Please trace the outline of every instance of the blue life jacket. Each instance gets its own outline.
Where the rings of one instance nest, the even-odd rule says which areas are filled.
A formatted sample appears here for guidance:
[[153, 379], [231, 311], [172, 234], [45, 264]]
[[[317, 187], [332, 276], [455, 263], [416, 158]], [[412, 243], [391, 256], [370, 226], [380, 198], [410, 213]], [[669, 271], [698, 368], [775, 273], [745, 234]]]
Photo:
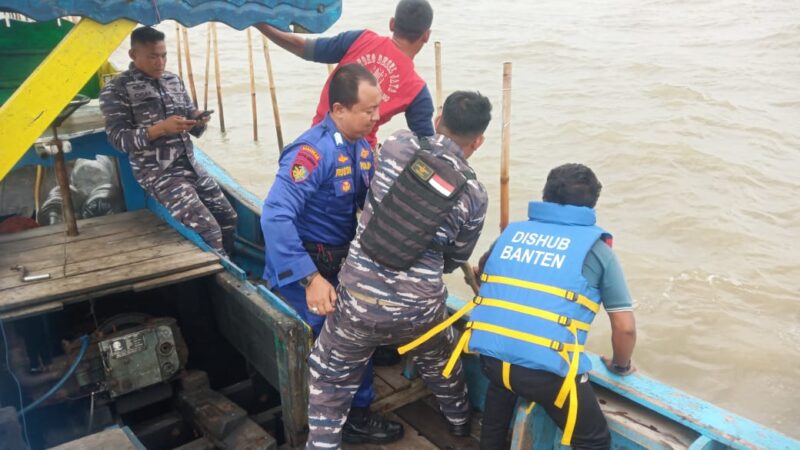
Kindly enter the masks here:
[[578, 406], [576, 380], [577, 375], [591, 370], [591, 363], [583, 352], [588, 331], [601, 303], [599, 292], [589, 286], [582, 274], [585, 258], [600, 237], [611, 235], [595, 225], [596, 217], [592, 208], [543, 202], [529, 202], [529, 221], [511, 223], [497, 240], [484, 268], [478, 295], [459, 311], [418, 338], [397, 349], [401, 355], [420, 345], [470, 312], [470, 320], [442, 374], [449, 377], [460, 355], [465, 349], [502, 360], [502, 379], [506, 388], [513, 391], [510, 381], [510, 366], [515, 365], [552, 372], [565, 378], [554, 402], [556, 407], [562, 408], [569, 397], [569, 408], [561, 443], [569, 446], [576, 422]]
[[[576, 348], [579, 355], [579, 364], [573, 373], [580, 374], [591, 370], [591, 363], [583, 351], [589, 327], [599, 309], [601, 301], [598, 290], [590, 287], [582, 274], [585, 259], [591, 248], [606, 232], [595, 225], [595, 212], [592, 208], [543, 202], [531, 202], [529, 206], [529, 220], [510, 224], [498, 239], [484, 269], [478, 303], [471, 313], [472, 335], [468, 344], [470, 350], [516, 365], [538, 370], [544, 370], [566, 377]], [[521, 339], [527, 335], [541, 338], [528, 340]], [[498, 333], [498, 327], [512, 332]]]

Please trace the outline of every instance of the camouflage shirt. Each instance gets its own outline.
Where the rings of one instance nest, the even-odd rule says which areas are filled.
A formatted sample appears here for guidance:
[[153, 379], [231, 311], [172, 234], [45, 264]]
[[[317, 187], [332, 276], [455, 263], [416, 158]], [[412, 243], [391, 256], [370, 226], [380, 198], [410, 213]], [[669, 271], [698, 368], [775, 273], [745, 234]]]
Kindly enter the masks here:
[[[443, 273], [452, 271], [468, 260], [476, 244], [484, 222], [488, 201], [487, 193], [481, 182], [469, 180], [455, 207], [439, 229], [434, 239], [445, 251], [429, 249], [407, 271], [395, 271], [375, 262], [362, 252], [359, 239], [372, 215], [372, 206], [368, 201], [360, 218], [355, 237], [351, 244], [348, 256], [339, 276], [340, 284], [350, 291], [406, 306], [421, 307], [438, 305], [447, 297], [447, 291], [443, 281]], [[400, 131], [389, 137], [382, 147], [377, 167], [370, 189], [376, 200], [380, 202], [419, 147], [417, 137], [409, 131]], [[432, 154], [449, 162], [456, 170], [463, 171], [469, 168], [461, 147], [443, 135], [436, 135], [431, 138]]]
[[[163, 136], [151, 142], [148, 137], [147, 128], [172, 115], [179, 115], [189, 118], [194, 116], [196, 109], [180, 78], [174, 74], [166, 71], [160, 79], [155, 79], [146, 75], [131, 64], [128, 70], [121, 73], [107, 84], [100, 95], [100, 106], [105, 119], [105, 127], [110, 143], [117, 149], [128, 154], [133, 173], [137, 180], [149, 192], [161, 172], [182, 155], [186, 155], [196, 169], [191, 139], [187, 132]], [[200, 136], [206, 127], [198, 125], [190, 131], [194, 136]]]

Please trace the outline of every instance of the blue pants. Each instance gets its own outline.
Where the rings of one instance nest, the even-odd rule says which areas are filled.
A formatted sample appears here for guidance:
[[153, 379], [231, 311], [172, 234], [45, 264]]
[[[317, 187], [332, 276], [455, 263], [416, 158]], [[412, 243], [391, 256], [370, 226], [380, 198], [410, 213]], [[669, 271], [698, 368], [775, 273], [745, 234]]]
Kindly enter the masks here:
[[[305, 288], [296, 282], [285, 286], [276, 288], [276, 289], [309, 325], [312, 329], [315, 340], [321, 332], [326, 316], [314, 314], [308, 310], [305, 293]], [[354, 396], [351, 407], [356, 408], [368, 408], [374, 399], [373, 380], [373, 372], [372, 361], [370, 360], [364, 373], [362, 382]], [[334, 279], [326, 278], [334, 287], [338, 286], [338, 279]]]

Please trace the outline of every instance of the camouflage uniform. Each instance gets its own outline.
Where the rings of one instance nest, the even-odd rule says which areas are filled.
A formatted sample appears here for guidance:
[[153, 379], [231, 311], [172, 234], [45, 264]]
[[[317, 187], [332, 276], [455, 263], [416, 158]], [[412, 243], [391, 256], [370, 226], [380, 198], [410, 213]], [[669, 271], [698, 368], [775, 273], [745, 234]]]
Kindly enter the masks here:
[[[372, 206], [368, 202], [360, 218], [355, 239], [351, 244], [348, 256], [339, 276], [337, 309], [329, 316], [309, 358], [310, 382], [309, 426], [310, 432], [307, 449], [338, 448], [350, 401], [359, 383], [368, 360], [377, 346], [408, 343], [445, 319], [447, 290], [443, 280], [443, 272], [451, 272], [469, 259], [482, 229], [487, 207], [487, 194], [482, 184], [471, 179], [452, 211], [437, 233], [435, 240], [445, 251], [429, 249], [406, 271], [394, 271], [375, 262], [361, 251], [359, 238], [372, 214]], [[470, 413], [466, 386], [460, 361], [456, 365], [451, 378], [445, 379], [441, 373], [455, 345], [455, 332], [451, 328], [410, 352], [425, 383], [438, 399], [442, 412], [452, 424], [459, 425], [467, 422]], [[399, 132], [388, 139], [382, 147], [377, 171], [370, 187], [372, 194], [379, 203], [420, 144], [411, 132]], [[458, 145], [444, 136], [437, 135], [433, 139], [433, 154], [450, 162], [459, 172], [469, 168]]]
[[[167, 72], [159, 79], [150, 78], [131, 64], [129, 69], [116, 77], [105, 86], [100, 96], [100, 106], [105, 118], [106, 128], [110, 143], [116, 148], [128, 155], [134, 176], [147, 193], [164, 205], [176, 219], [195, 231], [212, 247], [219, 251], [232, 248], [237, 215], [217, 184], [195, 161], [191, 138], [187, 132], [163, 136], [150, 142], [146, 128], [173, 115], [178, 115], [190, 118], [197, 112], [182, 82], [175, 74]], [[197, 125], [189, 132], [198, 138], [205, 130], [205, 125]]]

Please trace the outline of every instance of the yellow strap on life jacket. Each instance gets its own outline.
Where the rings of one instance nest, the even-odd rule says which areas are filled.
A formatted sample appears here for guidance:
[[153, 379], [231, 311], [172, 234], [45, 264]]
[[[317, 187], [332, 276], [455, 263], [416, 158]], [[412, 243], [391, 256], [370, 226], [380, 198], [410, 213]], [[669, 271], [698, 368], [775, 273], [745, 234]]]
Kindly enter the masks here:
[[510, 379], [510, 370], [511, 366], [510, 363], [506, 362], [507, 361], [502, 361], [502, 380], [504, 385], [508, 390], [513, 392], [513, 389], [511, 388]]
[[599, 312], [599, 304], [584, 296], [572, 291], [567, 290], [557, 287], [523, 280], [509, 277], [490, 275], [485, 273], [480, 277], [483, 282], [503, 284], [546, 293], [559, 297], [565, 298], [569, 301], [574, 301], [595, 313]]
[[468, 303], [463, 307], [447, 319], [432, 328], [418, 338], [407, 344], [398, 348], [398, 353], [402, 355], [411, 350], [417, 347], [445, 329], [450, 326], [480, 303], [481, 297], [476, 296], [472, 301]]
[[477, 330], [485, 331], [549, 348], [559, 353], [568, 365], [570, 362], [567, 352], [584, 352], [584, 346], [577, 344], [567, 344], [554, 340], [508, 328], [482, 322], [471, 322], [471, 328]]
[[548, 311], [503, 300], [490, 298], [481, 298], [480, 305], [496, 307], [521, 313], [537, 317], [566, 326], [574, 325], [576, 329], [588, 332], [591, 328], [590, 324]]
[[571, 440], [576, 423], [578, 406], [577, 393], [574, 377], [571, 382], [572, 387], [569, 391], [569, 407], [567, 415], [567, 418], [561, 440], [561, 444], [568, 446], [571, 446]]
[[468, 341], [471, 336], [472, 331], [468, 323], [468, 328], [464, 331], [455, 348], [445, 368], [442, 373], [445, 378], [449, 378], [456, 363], [461, 354], [464, 350]]
[[527, 407], [524, 414], [529, 415], [533, 409], [536, 405], [536, 402], [531, 401]]

